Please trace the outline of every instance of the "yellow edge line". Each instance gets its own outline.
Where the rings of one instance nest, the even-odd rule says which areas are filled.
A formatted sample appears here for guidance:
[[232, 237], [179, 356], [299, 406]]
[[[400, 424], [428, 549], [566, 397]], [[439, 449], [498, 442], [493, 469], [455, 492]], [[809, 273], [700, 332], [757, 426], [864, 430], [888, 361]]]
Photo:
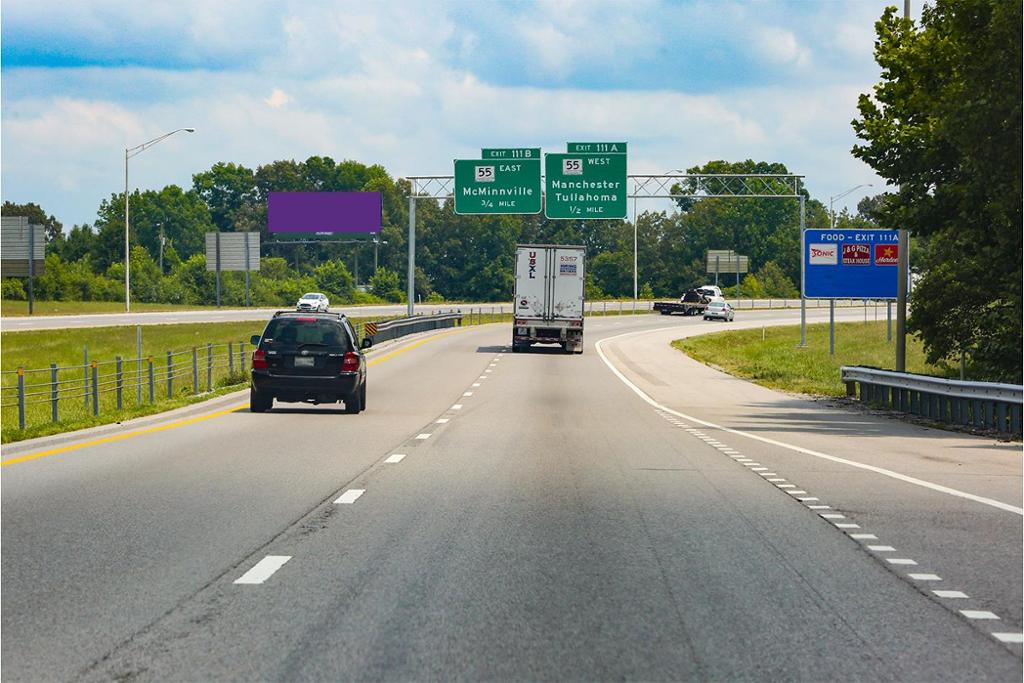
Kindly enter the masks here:
[[[135, 431], [105, 437], [86, 442], [78, 443], [25, 455], [0, 462], [1, 467], [68, 452], [92, 446], [105, 444], [143, 435], [155, 433], [200, 422], [229, 414], [244, 409], [240, 406], [175, 422]], [[439, 338], [461, 331], [461, 329], [432, 336], [370, 361], [367, 365], [374, 365]]]

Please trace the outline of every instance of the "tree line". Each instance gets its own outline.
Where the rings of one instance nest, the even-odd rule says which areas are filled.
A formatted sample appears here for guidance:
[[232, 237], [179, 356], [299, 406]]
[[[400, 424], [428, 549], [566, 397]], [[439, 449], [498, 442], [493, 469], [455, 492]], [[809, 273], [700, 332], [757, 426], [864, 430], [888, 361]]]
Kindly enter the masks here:
[[[252, 169], [226, 161], [194, 175], [191, 189], [171, 185], [158, 190], [133, 191], [129, 196], [133, 299], [144, 302], [210, 304], [215, 298], [214, 274], [205, 271], [205, 232], [259, 231], [262, 244], [262, 271], [251, 276], [255, 305], [289, 305], [306, 290], [323, 290], [339, 302], [398, 301], [405, 295], [409, 181], [392, 178], [382, 166], [315, 156], [303, 161], [277, 161]], [[499, 301], [512, 296], [514, 247], [518, 242], [582, 244], [589, 248], [588, 289], [589, 297], [630, 297], [633, 293], [633, 222], [625, 220], [574, 221], [545, 219], [543, 215], [457, 216], [450, 201], [418, 201], [416, 297], [426, 300]], [[732, 249], [750, 256], [751, 271], [742, 278], [739, 291], [748, 296], [795, 297], [799, 278], [799, 203], [793, 199], [706, 199], [679, 201], [674, 209], [642, 212], [637, 218], [639, 282], [644, 297], [676, 297], [687, 289], [707, 283], [711, 276], [705, 270], [706, 249]], [[124, 194], [114, 194], [100, 203], [94, 223], [64, 230], [60, 221], [35, 204], [3, 203], [3, 215], [23, 215], [47, 227], [46, 270], [36, 283], [38, 298], [61, 300], [123, 300]], [[271, 191], [380, 191], [383, 199], [383, 227], [375, 245], [370, 235], [358, 236], [346, 243], [296, 244], [293, 237], [267, 233], [266, 198]], [[694, 173], [789, 173], [783, 164], [747, 161], [732, 163], [717, 161], [689, 169]], [[244, 303], [240, 273], [222, 273], [222, 302], [232, 305]], [[807, 227], [827, 227], [828, 214], [821, 202], [807, 198]], [[869, 213], [839, 216], [841, 225], [872, 225]], [[5, 278], [4, 298], [22, 298], [21, 280]]]

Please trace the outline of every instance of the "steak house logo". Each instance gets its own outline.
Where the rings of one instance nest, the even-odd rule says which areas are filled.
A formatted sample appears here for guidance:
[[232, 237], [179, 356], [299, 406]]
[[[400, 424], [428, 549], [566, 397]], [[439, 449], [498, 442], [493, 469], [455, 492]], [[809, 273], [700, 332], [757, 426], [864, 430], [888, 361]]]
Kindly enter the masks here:
[[529, 258], [528, 279], [536, 279], [536, 269], [537, 261], [536, 257], [537, 253], [538, 252], [532, 251], [528, 253]]
[[870, 245], [866, 244], [844, 244], [842, 247], [842, 261], [843, 265], [869, 265], [871, 260]]

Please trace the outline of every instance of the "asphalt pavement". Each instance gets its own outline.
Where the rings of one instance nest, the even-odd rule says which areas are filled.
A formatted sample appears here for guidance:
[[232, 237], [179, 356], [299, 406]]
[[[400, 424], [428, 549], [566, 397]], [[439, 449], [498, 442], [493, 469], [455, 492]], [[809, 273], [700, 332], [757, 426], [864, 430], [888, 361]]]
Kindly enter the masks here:
[[[84, 435], [79, 448], [6, 465], [2, 477], [2, 665], [6, 680], [794, 680], [1021, 680], [1021, 447], [910, 425], [889, 417], [772, 392], [723, 375], [667, 348], [667, 340], [723, 326], [675, 316], [588, 318], [585, 354], [577, 357], [546, 349], [510, 354], [508, 325], [461, 328], [405, 341], [373, 357], [366, 413], [345, 416], [333, 407], [286, 404], [261, 416], [220, 404], [206, 414], [175, 416], [135, 436]], [[742, 313], [734, 327], [796, 321], [796, 312]], [[5, 461], [52, 447], [40, 440], [4, 450]]]

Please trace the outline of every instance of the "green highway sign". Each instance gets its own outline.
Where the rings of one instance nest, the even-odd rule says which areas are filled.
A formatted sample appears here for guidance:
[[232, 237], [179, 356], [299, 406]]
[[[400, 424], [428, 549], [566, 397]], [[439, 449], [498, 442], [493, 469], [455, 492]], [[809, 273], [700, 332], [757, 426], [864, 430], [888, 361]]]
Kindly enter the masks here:
[[626, 154], [627, 150], [627, 143], [623, 142], [570, 142], [566, 144], [568, 153], [594, 153], [609, 154], [613, 153]]
[[523, 158], [505, 161], [498, 159], [470, 160], [455, 160], [455, 213], [462, 215], [485, 214], [536, 214], [541, 212], [541, 169], [539, 157], [529, 159]]
[[505, 159], [509, 160], [524, 159], [535, 159], [539, 160], [541, 157], [541, 148], [483, 148], [481, 155], [482, 159], [488, 160], [493, 159]]
[[555, 219], [621, 219], [627, 217], [627, 174], [626, 155], [622, 153], [588, 154], [574, 153], [547, 153], [545, 157], [546, 194], [545, 217]]

